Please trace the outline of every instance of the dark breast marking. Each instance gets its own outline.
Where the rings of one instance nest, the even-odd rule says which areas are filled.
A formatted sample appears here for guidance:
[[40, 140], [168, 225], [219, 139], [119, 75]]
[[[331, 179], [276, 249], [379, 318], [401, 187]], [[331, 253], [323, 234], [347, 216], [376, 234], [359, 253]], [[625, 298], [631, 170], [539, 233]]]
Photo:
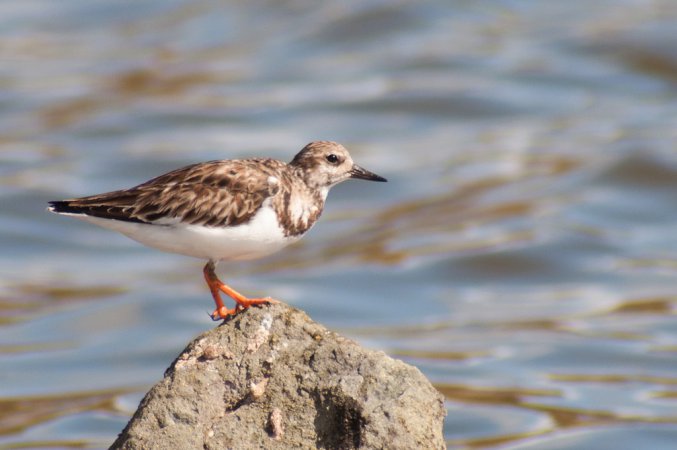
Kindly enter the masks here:
[[[318, 192], [310, 191], [300, 180], [286, 177], [279, 194], [273, 198], [273, 207], [278, 217], [278, 221], [286, 237], [295, 237], [303, 234], [309, 230], [319, 218], [323, 210], [324, 202], [322, 198]], [[302, 212], [292, 210], [294, 205], [298, 205], [302, 203], [299, 198], [293, 199], [293, 196], [303, 197], [307, 210]], [[311, 200], [307, 205], [306, 200]], [[293, 215], [298, 212], [298, 216]]]

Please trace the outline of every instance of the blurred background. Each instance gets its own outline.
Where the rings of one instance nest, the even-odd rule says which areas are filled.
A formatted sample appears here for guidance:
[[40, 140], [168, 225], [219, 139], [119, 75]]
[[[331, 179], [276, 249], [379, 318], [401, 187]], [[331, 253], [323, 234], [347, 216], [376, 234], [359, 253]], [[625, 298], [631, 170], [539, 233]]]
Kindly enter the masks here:
[[447, 398], [446, 438], [450, 449], [675, 448], [677, 424], [677, 5], [673, 0], [489, 0], [365, 1], [253, 0], [248, 2], [182, 1], [15, 0], [0, 4], [0, 448], [106, 448], [123, 428], [141, 398], [190, 339], [215, 326], [208, 317], [214, 306], [201, 274], [202, 261], [151, 250], [110, 231], [45, 212], [46, 201], [129, 187], [184, 164], [213, 159], [264, 156], [288, 160], [310, 140], [329, 139], [345, 143], [359, 164], [390, 179], [388, 184], [349, 182], [333, 188], [322, 220], [298, 245], [262, 261], [219, 265], [220, 277], [248, 295], [272, 295], [308, 312], [313, 319], [374, 349], [381, 349], [420, 368]]

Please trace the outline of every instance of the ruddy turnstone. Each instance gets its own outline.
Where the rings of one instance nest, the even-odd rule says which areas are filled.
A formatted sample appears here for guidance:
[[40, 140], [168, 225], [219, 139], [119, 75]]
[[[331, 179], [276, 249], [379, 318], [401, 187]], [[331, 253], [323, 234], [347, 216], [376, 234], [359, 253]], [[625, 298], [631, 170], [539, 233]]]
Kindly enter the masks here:
[[[307, 144], [288, 164], [274, 159], [260, 158], [212, 161], [190, 165], [159, 176], [132, 188], [79, 198], [49, 202], [49, 210], [58, 214], [69, 215], [121, 233], [149, 247], [208, 260], [202, 271], [217, 307], [211, 315], [213, 320], [222, 319], [252, 305], [275, 302], [272, 298], [248, 298], [223, 283], [215, 273], [216, 264], [222, 260], [251, 260], [271, 254], [300, 239], [320, 217], [330, 187], [351, 178], [385, 182], [386, 179], [356, 165], [346, 149], [336, 142], [318, 141]], [[219, 293], [224, 292], [236, 302], [235, 308], [227, 309]]]

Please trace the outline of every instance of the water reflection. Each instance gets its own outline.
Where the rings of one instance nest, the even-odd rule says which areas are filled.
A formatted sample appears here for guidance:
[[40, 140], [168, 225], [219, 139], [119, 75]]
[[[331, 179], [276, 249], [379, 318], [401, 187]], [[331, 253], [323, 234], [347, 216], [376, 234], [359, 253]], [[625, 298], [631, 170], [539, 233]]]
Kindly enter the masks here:
[[672, 1], [575, 2], [329, 2], [318, 5], [304, 1], [239, 3], [152, 1], [136, 5], [78, 1], [67, 3], [7, 2], [0, 4], [0, 53], [0, 205], [0, 445], [4, 447], [106, 447], [122, 427], [140, 398], [189, 339], [212, 325], [207, 316], [213, 306], [199, 274], [200, 262], [147, 250], [110, 232], [45, 214], [45, 201], [127, 187], [182, 165], [201, 160], [259, 155], [288, 159], [309, 140], [329, 138], [345, 142], [357, 160], [391, 179], [387, 187], [365, 190], [360, 183], [346, 183], [333, 190], [321, 222], [299, 245], [264, 261], [220, 266], [221, 275], [247, 293], [281, 297], [334, 329], [418, 366], [447, 398], [445, 433], [451, 448], [672, 448], [677, 437], [674, 384], [676, 271], [675, 204], [677, 185], [674, 29], [677, 12]]

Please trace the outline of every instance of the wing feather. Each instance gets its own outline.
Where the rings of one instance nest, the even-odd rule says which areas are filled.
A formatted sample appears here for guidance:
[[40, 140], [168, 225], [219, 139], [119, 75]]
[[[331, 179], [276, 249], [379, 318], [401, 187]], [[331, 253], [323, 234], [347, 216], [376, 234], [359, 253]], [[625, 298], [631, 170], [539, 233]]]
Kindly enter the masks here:
[[279, 184], [269, 182], [271, 176], [277, 177], [285, 163], [267, 159], [213, 161], [188, 166], [157, 177], [133, 188], [80, 198], [50, 203], [55, 212], [86, 215], [111, 219], [145, 223], [169, 224], [179, 222], [217, 227], [246, 223], [256, 212], [266, 199], [279, 192]]

